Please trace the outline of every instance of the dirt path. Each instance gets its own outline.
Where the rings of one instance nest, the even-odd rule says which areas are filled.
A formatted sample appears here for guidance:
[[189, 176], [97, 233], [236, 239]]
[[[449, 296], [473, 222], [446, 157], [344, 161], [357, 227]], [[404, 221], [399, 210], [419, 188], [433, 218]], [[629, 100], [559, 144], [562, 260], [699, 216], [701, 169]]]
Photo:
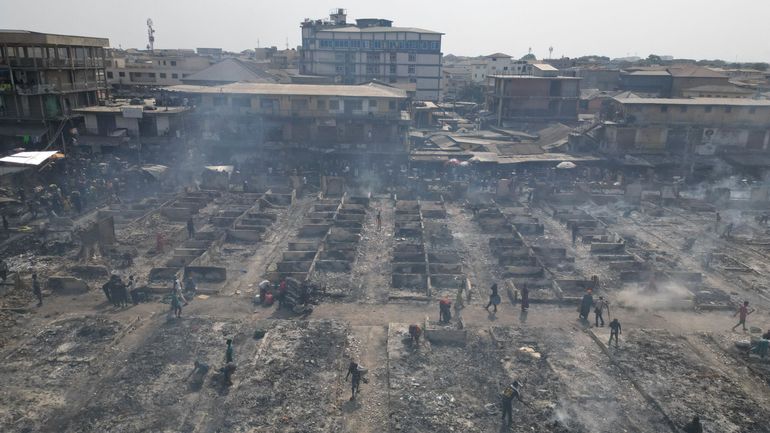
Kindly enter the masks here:
[[349, 401], [350, 395], [350, 381], [342, 382], [342, 389], [339, 394], [342, 400], [341, 404], [343, 413], [344, 431], [352, 433], [376, 433], [388, 431], [388, 395], [389, 389], [387, 359], [387, 328], [382, 326], [359, 326], [353, 328], [353, 337], [359, 346], [353, 350], [359, 364], [369, 369], [367, 376], [369, 383], [362, 383], [360, 395], [353, 401]]
[[[374, 198], [371, 202], [371, 209], [368, 213], [362, 234], [362, 241], [359, 247], [359, 254], [352, 273], [353, 294], [355, 300], [367, 303], [382, 303], [387, 302], [390, 284], [390, 255], [393, 248], [393, 240], [394, 208], [392, 200], [385, 196]], [[378, 209], [381, 210], [382, 222], [382, 227], [378, 230], [376, 226], [376, 217]]]
[[[499, 280], [499, 268], [497, 260], [492, 254], [488, 244], [489, 236], [482, 233], [476, 222], [471, 219], [471, 215], [455, 206], [447, 205], [448, 225], [454, 237], [456, 248], [463, 260], [463, 271], [470, 280], [472, 287], [472, 303], [486, 302], [489, 292], [489, 288], [495, 282]], [[503, 304], [507, 303], [506, 296], [502, 296]]]
[[227, 295], [234, 295], [236, 290], [240, 290], [241, 295], [245, 295], [256, 290], [256, 286], [270, 265], [280, 259], [282, 254], [286, 249], [289, 241], [297, 232], [302, 225], [303, 219], [315, 200], [310, 197], [298, 198], [296, 203], [287, 210], [270, 229], [268, 236], [262, 240], [253, 256], [253, 260], [245, 265], [246, 272], [240, 274], [236, 280], [228, 283], [220, 294]]

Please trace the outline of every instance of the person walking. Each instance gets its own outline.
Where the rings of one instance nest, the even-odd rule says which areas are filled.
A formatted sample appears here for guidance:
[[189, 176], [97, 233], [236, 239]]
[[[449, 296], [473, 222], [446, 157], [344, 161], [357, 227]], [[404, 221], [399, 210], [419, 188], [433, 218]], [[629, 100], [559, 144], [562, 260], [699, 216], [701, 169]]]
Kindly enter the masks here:
[[489, 298], [488, 304], [484, 307], [488, 311], [490, 306], [493, 306], [494, 308], [493, 312], [496, 313], [497, 311], [497, 306], [501, 301], [500, 297], [498, 293], [498, 286], [496, 282], [490, 288], [491, 292]]
[[522, 286], [521, 291], [521, 311], [524, 312], [528, 310], [529, 306], [529, 291], [528, 287], [526, 283], [525, 282]]
[[195, 230], [194, 221], [192, 217], [192, 216], [188, 218], [187, 223], [188, 238], [191, 239], [193, 238], [195, 234]]
[[592, 290], [588, 289], [582, 299], [579, 308], [579, 319], [581, 320], [588, 321], [590, 310], [594, 303], [592, 295]]
[[614, 336], [616, 344], [616, 349], [619, 343], [618, 340], [619, 335], [622, 333], [621, 326], [620, 322], [616, 318], [611, 321], [609, 325], [610, 329], [610, 338], [608, 344], [610, 346]]
[[378, 211], [376, 215], [376, 224], [378, 232], [380, 229], [381, 231], [382, 221], [381, 211], [379, 208]]
[[756, 310], [753, 309], [749, 310], [749, 301], [744, 301], [743, 305], [740, 306], [738, 310], [733, 316], [734, 318], [737, 314], [739, 317], [739, 322], [732, 328], [733, 332], [737, 327], [742, 325], [743, 331], [747, 331], [746, 322], [747, 316], [751, 314]]
[[594, 307], [595, 319], [595, 327], [599, 327], [601, 323], [602, 328], [605, 324], [603, 317], [603, 311], [606, 309], [609, 315], [609, 304], [604, 300], [603, 296], [599, 296], [599, 300], [596, 303]]
[[232, 339], [226, 339], [225, 364], [234, 362], [234, 354], [233, 343]]
[[350, 401], [354, 401], [356, 394], [360, 393], [360, 385], [362, 374], [362, 372], [358, 365], [355, 361], [351, 361], [349, 365], [347, 373], [345, 378], [346, 382], [350, 376], [351, 380], [351, 396]]
[[37, 278], [37, 274], [33, 272], [32, 277], [32, 287], [33, 293], [38, 300], [38, 302], [37, 306], [40, 307], [43, 305], [43, 300], [42, 291], [39, 282]]
[[[181, 316], [183, 305], [188, 304], [180, 288], [179, 289], [176, 283], [171, 292], [171, 304], [172, 314], [177, 318], [181, 318]], [[178, 282], [178, 280], [175, 281]]]

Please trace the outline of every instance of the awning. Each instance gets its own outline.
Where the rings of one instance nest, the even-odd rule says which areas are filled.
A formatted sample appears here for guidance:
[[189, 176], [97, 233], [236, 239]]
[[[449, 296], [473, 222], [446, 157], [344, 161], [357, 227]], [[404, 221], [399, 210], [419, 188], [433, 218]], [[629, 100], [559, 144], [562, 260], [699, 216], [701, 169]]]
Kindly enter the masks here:
[[168, 166], [158, 165], [143, 165], [141, 169], [144, 172], [150, 175], [157, 180], [161, 180], [161, 179], [168, 169]]
[[223, 165], [221, 166], [205, 166], [206, 170], [218, 172], [222, 172], [230, 174], [234, 171], [234, 166], [230, 165]]
[[15, 164], [38, 166], [51, 158], [54, 158], [58, 151], [33, 151], [31, 152], [20, 152], [0, 159], [0, 162]]

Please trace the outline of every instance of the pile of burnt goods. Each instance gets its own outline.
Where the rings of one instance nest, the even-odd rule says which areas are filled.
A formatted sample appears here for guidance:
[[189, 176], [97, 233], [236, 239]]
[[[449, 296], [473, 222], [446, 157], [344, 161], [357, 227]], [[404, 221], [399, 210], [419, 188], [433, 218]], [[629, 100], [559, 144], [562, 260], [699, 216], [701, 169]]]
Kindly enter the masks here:
[[303, 315], [309, 315], [313, 310], [313, 305], [318, 305], [324, 294], [319, 286], [308, 281], [299, 281], [290, 277], [285, 279], [285, 292], [279, 295], [280, 307], [291, 310], [294, 314]]

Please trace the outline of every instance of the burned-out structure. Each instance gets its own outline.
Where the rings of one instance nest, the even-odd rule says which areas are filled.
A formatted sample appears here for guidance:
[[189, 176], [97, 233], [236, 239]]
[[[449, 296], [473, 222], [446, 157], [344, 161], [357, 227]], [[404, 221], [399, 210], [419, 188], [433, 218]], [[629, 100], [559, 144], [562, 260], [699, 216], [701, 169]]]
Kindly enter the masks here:
[[194, 115], [201, 145], [214, 151], [226, 152], [233, 148], [266, 156], [276, 164], [283, 163], [295, 168], [304, 164], [315, 166], [331, 159], [339, 166], [338, 171], [342, 173], [345, 161], [351, 168], [353, 161], [361, 165], [403, 161], [408, 150], [406, 138], [410, 116], [403, 110], [406, 94], [403, 90], [379, 83], [356, 85], [319, 85], [252, 83], [235, 83], [229, 85], [209, 87], [201, 86], [172, 86], [168, 91], [188, 99], [188, 104], [195, 106]]

